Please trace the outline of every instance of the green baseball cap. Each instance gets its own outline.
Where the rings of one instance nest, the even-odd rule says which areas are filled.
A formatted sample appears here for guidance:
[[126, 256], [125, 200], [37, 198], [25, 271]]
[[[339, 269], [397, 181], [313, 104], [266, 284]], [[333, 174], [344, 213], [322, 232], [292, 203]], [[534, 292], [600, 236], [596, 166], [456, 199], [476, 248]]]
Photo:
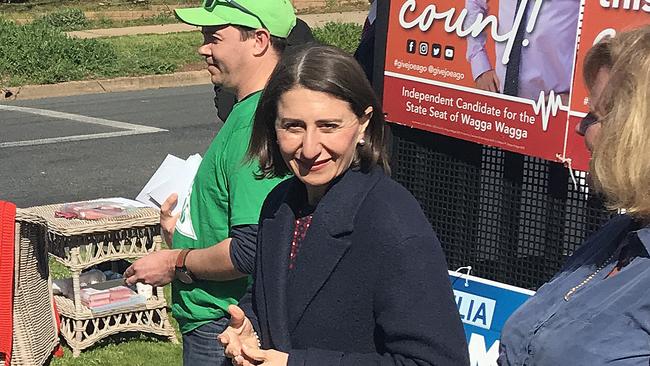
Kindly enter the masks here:
[[200, 26], [239, 25], [256, 29], [261, 28], [267, 29], [271, 35], [286, 39], [296, 22], [295, 12], [290, 0], [204, 0], [201, 8], [187, 8], [175, 10], [176, 16], [183, 22], [191, 25]]

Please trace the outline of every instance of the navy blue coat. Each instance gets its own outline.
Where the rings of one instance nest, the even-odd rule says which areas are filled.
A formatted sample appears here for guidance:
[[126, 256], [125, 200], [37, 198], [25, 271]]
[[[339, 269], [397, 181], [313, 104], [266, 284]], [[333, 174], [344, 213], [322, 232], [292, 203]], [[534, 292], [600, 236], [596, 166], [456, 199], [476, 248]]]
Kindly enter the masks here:
[[298, 179], [292, 178], [280, 184], [267, 197], [261, 212], [254, 279], [252, 291], [239, 304], [253, 322], [265, 349], [271, 348], [289, 353], [289, 365], [311, 366], [320, 365], [469, 365], [465, 337], [448, 278], [446, 262], [438, 240], [417, 202], [409, 192], [377, 169], [366, 174], [350, 169], [329, 189], [314, 211], [311, 226], [301, 244], [291, 282], [288, 270], [296, 207], [303, 206], [306, 197], [304, 186]]

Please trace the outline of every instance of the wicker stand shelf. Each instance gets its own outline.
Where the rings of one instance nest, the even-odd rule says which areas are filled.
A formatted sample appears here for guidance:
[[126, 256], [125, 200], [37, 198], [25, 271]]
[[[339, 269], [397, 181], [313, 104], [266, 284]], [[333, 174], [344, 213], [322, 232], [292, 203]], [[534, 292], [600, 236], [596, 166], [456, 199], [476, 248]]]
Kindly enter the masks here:
[[83, 270], [97, 264], [124, 259], [136, 259], [149, 253], [160, 249], [161, 239], [159, 235], [159, 216], [156, 210], [146, 208], [137, 210], [128, 215], [92, 221], [56, 218], [53, 213], [62, 205], [50, 205], [29, 208], [29, 210], [48, 220], [49, 251], [50, 256], [72, 270], [73, 300], [59, 295], [54, 297], [56, 304], [61, 316], [61, 334], [73, 351], [73, 356], [79, 356], [80, 352], [102, 339], [116, 333], [133, 331], [151, 333], [168, 338], [172, 343], [178, 343], [174, 330], [169, 321], [167, 307], [162, 288], [155, 288], [154, 295], [147, 303], [101, 313], [95, 313], [81, 303], [79, 276]]
[[76, 345], [72, 352], [78, 355], [80, 351], [91, 346], [96, 342], [104, 338], [117, 333], [130, 331], [151, 333], [166, 337], [173, 343], [177, 343], [175, 333], [169, 322], [166, 310], [166, 302], [163, 296], [160, 301], [157, 297], [150, 299], [142, 306], [101, 313], [100, 314], [92, 313], [89, 309], [82, 305], [81, 311], [77, 311], [72, 300], [62, 296], [54, 296], [57, 306], [62, 317], [61, 328], [61, 333], [68, 343]]

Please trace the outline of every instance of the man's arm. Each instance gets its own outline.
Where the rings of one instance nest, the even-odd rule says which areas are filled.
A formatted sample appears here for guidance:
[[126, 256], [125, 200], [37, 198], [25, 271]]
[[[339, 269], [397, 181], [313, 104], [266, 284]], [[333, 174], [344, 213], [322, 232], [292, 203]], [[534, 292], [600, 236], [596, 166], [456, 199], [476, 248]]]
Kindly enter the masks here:
[[[241, 225], [231, 228], [230, 237], [208, 248], [195, 249], [188, 253], [185, 259], [185, 267], [193, 274], [194, 278], [207, 280], [224, 281], [236, 279], [252, 273], [254, 266], [257, 230], [257, 225]], [[171, 282], [175, 277], [175, 268], [181, 249], [157, 251], [137, 260], [123, 273], [129, 285], [140, 282], [156, 286], [163, 286]], [[163, 204], [160, 212], [162, 232], [165, 242], [171, 246], [173, 236], [178, 215], [173, 215], [172, 211], [177, 203], [177, 195], [172, 193]]]
[[[471, 67], [473, 79], [475, 80], [477, 88], [495, 92], [499, 92], [499, 81], [494, 70], [494, 68], [491, 64], [485, 47], [486, 43], [486, 32], [485, 30], [475, 37], [467, 36], [467, 52], [466, 57]], [[488, 15], [487, 0], [466, 0], [466, 5], [467, 15], [465, 19], [464, 28], [467, 28], [474, 24], [479, 14], [484, 18]]]
[[[243, 277], [246, 275], [236, 270], [230, 258], [230, 252], [231, 238], [227, 238], [211, 247], [193, 250], [188, 253], [185, 259], [185, 265], [195, 278], [208, 280], [225, 281]], [[134, 262], [124, 273], [127, 284], [131, 285], [137, 282], [141, 282], [155, 286], [163, 286], [171, 282], [175, 277], [175, 268], [177, 259], [182, 249], [173, 249], [154, 252]]]
[[188, 269], [197, 279], [221, 281], [231, 280], [243, 277], [252, 273], [255, 263], [255, 251], [256, 245], [257, 225], [243, 225], [232, 228], [230, 237], [211, 247], [207, 248], [194, 250], [189, 253], [186, 258], [185, 264]]

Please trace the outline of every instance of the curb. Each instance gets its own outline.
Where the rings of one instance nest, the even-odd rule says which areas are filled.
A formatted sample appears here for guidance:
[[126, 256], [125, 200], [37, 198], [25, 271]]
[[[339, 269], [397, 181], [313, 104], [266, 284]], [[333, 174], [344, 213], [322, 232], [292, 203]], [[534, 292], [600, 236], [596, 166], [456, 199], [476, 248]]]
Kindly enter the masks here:
[[8, 88], [14, 95], [4, 100], [24, 100], [55, 97], [73, 96], [77, 95], [115, 92], [132, 91], [138, 90], [211, 84], [210, 76], [205, 70], [199, 71], [180, 72], [172, 74], [160, 75], [154, 75], [135, 77], [123, 77], [112, 79], [84, 81], [76, 81], [45, 85], [28, 85], [20, 87]]

